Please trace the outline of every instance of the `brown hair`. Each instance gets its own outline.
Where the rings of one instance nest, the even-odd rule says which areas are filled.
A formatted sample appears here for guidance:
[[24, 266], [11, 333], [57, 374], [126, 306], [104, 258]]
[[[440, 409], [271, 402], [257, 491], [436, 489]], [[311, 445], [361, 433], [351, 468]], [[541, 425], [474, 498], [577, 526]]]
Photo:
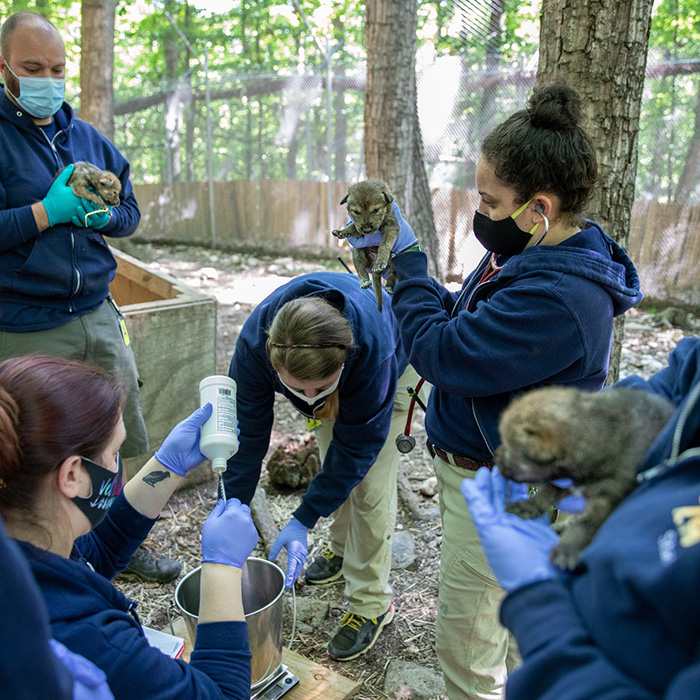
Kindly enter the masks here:
[[561, 81], [549, 85], [539, 86], [534, 89], [526, 108], [513, 114], [489, 133], [482, 145], [483, 158], [493, 167], [496, 178], [516, 191], [516, 203], [525, 203], [539, 192], [550, 192], [559, 197], [562, 215], [573, 223], [592, 196], [597, 179], [596, 155], [592, 142], [580, 125], [582, 114], [581, 98], [576, 90]]
[[[266, 347], [272, 366], [276, 371], [283, 370], [295, 378], [304, 381], [313, 381], [326, 378], [339, 371], [347, 357], [348, 350], [355, 345], [351, 326], [337, 308], [321, 297], [311, 296], [294, 299], [285, 303], [277, 312], [267, 332], [268, 336]], [[339, 405], [337, 389], [326, 398], [325, 405], [315, 413], [318, 418], [333, 419], [337, 416]]]
[[106, 448], [119, 421], [123, 404], [123, 394], [110, 374], [97, 366], [50, 356], [34, 354], [10, 359], [0, 363], [0, 438], [2, 445], [0, 452], [0, 513], [9, 510], [32, 510], [40, 485], [47, 476], [58, 469], [65, 459], [73, 455], [96, 459]]

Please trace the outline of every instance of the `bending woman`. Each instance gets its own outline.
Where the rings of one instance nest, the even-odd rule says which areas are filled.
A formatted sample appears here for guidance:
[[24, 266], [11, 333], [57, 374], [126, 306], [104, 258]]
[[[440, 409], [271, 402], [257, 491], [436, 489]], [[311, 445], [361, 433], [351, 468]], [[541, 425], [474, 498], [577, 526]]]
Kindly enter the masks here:
[[293, 516], [269, 551], [273, 560], [284, 546], [289, 554], [286, 584], [290, 588], [303, 567], [307, 554], [307, 532], [321, 518], [334, 514], [329, 545], [306, 571], [307, 582], [321, 584], [343, 576], [349, 607], [328, 647], [329, 654], [336, 660], [350, 660], [371, 648], [383, 626], [393, 618], [389, 580], [392, 538], [396, 515], [396, 480], [399, 457], [394, 438], [404, 429], [409, 402], [407, 386], [415, 387], [418, 377], [407, 363], [387, 297], [382, 314], [378, 312], [372, 290], [362, 290], [356, 277], [345, 273], [326, 272], [301, 276], [282, 286], [260, 303], [245, 323], [237, 341], [229, 372], [238, 385], [238, 415], [241, 427], [239, 452], [230, 460], [225, 474], [226, 486], [246, 503], [253, 497], [273, 427], [275, 394], [284, 395], [315, 431], [323, 469], [314, 477]]
[[156, 454], [121, 490], [122, 465], [118, 450], [125, 436], [122, 418], [123, 397], [110, 375], [98, 367], [48, 356], [29, 355], [0, 362], [0, 418], [9, 429], [0, 457], [0, 509], [10, 535], [19, 543], [46, 602], [54, 638], [101, 669], [116, 700], [217, 699], [250, 698], [250, 655], [241, 597], [241, 568], [258, 540], [248, 509], [235, 499], [217, 503], [202, 530], [202, 575], [198, 633], [190, 664], [170, 658], [148, 644], [136, 612], [136, 606], [110, 583], [148, 534], [165, 504], [186, 473], [205, 460], [199, 449], [199, 429], [211, 414], [211, 406], [199, 409], [175, 427]]

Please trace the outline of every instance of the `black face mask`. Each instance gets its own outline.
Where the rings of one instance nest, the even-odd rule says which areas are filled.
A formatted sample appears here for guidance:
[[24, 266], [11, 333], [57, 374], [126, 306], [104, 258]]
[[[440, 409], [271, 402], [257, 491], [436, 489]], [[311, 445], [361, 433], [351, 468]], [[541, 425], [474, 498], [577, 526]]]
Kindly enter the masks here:
[[[478, 211], [475, 212], [473, 223], [473, 230], [476, 238], [486, 249], [494, 253], [508, 256], [517, 255], [523, 251], [539, 226], [537, 223], [529, 232], [521, 230], [517, 225], [514, 219], [522, 213], [532, 200], [530, 200], [510, 216], [500, 220], [493, 220]], [[544, 237], [544, 235], [536, 242], [540, 243]], [[545, 235], [549, 228], [545, 225]]]
[[76, 497], [71, 499], [86, 516], [90, 522], [91, 528], [95, 528], [106, 516], [107, 511], [122, 489], [122, 480], [123, 464], [119, 454], [117, 460], [118, 467], [117, 472], [113, 472], [85, 457], [81, 457], [82, 463], [87, 472], [91, 482], [91, 494], [88, 498]]

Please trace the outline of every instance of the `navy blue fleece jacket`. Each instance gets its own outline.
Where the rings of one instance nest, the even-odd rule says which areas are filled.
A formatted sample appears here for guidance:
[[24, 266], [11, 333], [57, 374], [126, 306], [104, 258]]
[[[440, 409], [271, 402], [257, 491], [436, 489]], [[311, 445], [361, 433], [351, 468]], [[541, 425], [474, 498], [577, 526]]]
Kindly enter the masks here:
[[501, 620], [515, 635], [524, 663], [508, 680], [506, 696], [509, 700], [681, 700], [700, 697], [700, 597], [697, 592], [700, 567], [700, 338], [682, 340], [669, 358], [669, 366], [647, 382], [637, 376], [618, 382], [616, 386], [634, 386], [658, 393], [674, 401], [679, 408], [648, 452], [640, 469], [641, 484], [612, 512], [583, 553], [578, 569], [561, 579], [533, 583], [509, 594], [502, 605]]
[[[96, 309], [105, 299], [116, 270], [116, 262], [103, 236], [126, 237], [135, 231], [140, 220], [140, 213], [129, 178], [129, 164], [114, 146], [92, 126], [74, 117], [71, 108], [66, 102], [54, 117], [55, 133], [51, 138], [25, 113], [8, 99], [0, 86], [0, 330], [14, 332], [41, 330], [58, 326]], [[46, 195], [56, 174], [66, 166], [81, 160], [115, 172], [121, 182], [120, 205], [113, 209], [111, 219], [102, 229], [80, 228], [70, 224], [58, 224], [39, 233], [31, 208]]]
[[195, 646], [188, 663], [170, 658], [148, 643], [136, 614], [136, 605], [110, 583], [110, 579], [126, 565], [155, 522], [134, 510], [122, 493], [116, 499], [103, 522], [89, 534], [78, 539], [69, 559], [39, 549], [25, 542], [19, 542], [46, 602], [54, 637], [72, 651], [87, 658], [104, 671], [115, 700], [241, 700], [249, 698], [251, 677], [247, 627], [245, 622], [217, 622], [198, 625]]
[[305, 296], [320, 296], [337, 308], [351, 326], [356, 346], [349, 351], [339, 382], [339, 412], [334, 424], [332, 439], [321, 470], [311, 482], [294, 516], [307, 527], [312, 528], [320, 517], [327, 517], [345, 501], [356, 484], [360, 482], [376, 459], [388, 436], [398, 378], [407, 365], [388, 296], [384, 296], [383, 313], [378, 312], [372, 289], [361, 289], [357, 277], [346, 273], [327, 272], [301, 275], [279, 288], [260, 303], [246, 321], [237, 340], [229, 372], [237, 384], [237, 404], [240, 433], [240, 449], [229, 461], [224, 477], [228, 493], [234, 493], [245, 503], [250, 503], [259, 479], [262, 463], [268, 448], [274, 417], [275, 392], [285, 395], [301, 414], [311, 417], [326, 401], [310, 406], [292, 395], [282, 384], [270, 363], [265, 347], [267, 331], [280, 307], [288, 301]]
[[426, 255], [409, 250], [392, 258], [398, 277], [392, 304], [409, 361], [419, 374], [433, 385], [426, 417], [426, 430], [429, 441], [447, 451], [490, 462], [499, 441], [497, 427], [500, 414], [512, 398], [537, 386], [552, 384], [568, 385], [591, 391], [602, 388], [608, 371], [613, 318], [642, 300], [637, 272], [624, 250], [593, 224], [556, 246], [534, 246], [515, 256], [497, 260], [502, 267], [489, 281], [479, 284], [491, 256], [486, 256], [465, 282], [460, 293], [451, 293], [428, 276]]

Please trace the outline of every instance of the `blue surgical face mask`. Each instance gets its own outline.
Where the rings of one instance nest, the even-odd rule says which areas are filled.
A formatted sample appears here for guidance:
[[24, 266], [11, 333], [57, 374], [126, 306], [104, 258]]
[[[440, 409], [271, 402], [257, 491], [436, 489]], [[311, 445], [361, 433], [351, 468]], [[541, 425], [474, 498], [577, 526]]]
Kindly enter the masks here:
[[5, 86], [8, 93], [14, 98], [18, 105], [35, 118], [48, 118], [57, 113], [63, 104], [65, 93], [65, 79], [39, 77], [17, 76], [6, 61], [5, 66], [19, 82], [20, 96], [15, 95]]
[[83, 466], [87, 472], [91, 482], [91, 494], [88, 498], [75, 497], [70, 500], [84, 513], [90, 522], [91, 528], [95, 528], [106, 516], [107, 511], [122, 489], [122, 479], [123, 465], [120, 455], [117, 455], [117, 472], [112, 471], [85, 457], [80, 458]]

